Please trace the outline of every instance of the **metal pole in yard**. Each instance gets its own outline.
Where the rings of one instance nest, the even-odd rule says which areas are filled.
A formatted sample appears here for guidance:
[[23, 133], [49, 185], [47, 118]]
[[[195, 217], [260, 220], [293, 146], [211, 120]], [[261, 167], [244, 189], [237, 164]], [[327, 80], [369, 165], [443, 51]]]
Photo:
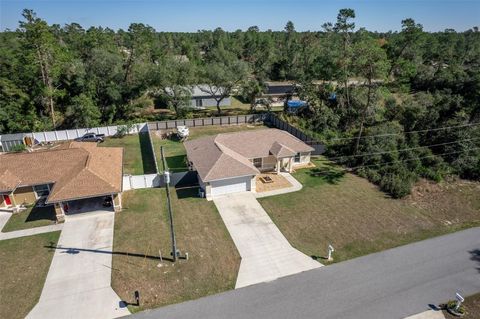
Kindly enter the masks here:
[[169, 184], [170, 180], [169, 179], [168, 168], [164, 154], [164, 150], [162, 145], [161, 147], [161, 154], [163, 165], [164, 170], [165, 186], [167, 198], [167, 207], [169, 216], [170, 224], [171, 239], [172, 245], [172, 258], [173, 262], [176, 262], [177, 258], [176, 237], [175, 239], [174, 227], [173, 216], [171, 204], [170, 193]]

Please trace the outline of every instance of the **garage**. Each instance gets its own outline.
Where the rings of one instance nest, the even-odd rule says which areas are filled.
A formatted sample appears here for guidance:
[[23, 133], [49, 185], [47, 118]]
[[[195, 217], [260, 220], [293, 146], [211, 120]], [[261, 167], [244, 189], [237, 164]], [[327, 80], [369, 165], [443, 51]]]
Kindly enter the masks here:
[[246, 176], [248, 177], [243, 177], [220, 180], [210, 182], [211, 188], [211, 195], [216, 196], [226, 194], [246, 191], [250, 190], [250, 186], [251, 176]]

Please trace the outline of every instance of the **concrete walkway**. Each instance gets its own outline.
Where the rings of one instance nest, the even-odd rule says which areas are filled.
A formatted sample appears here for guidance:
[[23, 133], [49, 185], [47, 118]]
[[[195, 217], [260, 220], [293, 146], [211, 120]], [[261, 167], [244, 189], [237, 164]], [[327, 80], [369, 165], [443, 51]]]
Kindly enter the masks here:
[[443, 311], [439, 311], [429, 310], [415, 315], [404, 318], [405, 319], [445, 319], [445, 317], [442, 312]]
[[68, 217], [65, 223], [38, 303], [26, 318], [99, 318], [103, 319], [120, 317], [129, 314], [128, 308], [123, 307], [120, 299], [111, 287], [111, 275], [114, 213], [105, 211], [77, 215]]
[[320, 267], [323, 266], [311, 258], [292, 247], [267, 214], [251, 192], [241, 192], [243, 193], [230, 194], [214, 198], [214, 202], [242, 258], [235, 288], [239, 288], [271, 280]]
[[291, 174], [282, 172], [280, 174], [288, 180], [292, 186], [276, 190], [269, 191], [258, 193], [253, 193], [256, 198], [260, 198], [265, 197], [277, 195], [298, 191], [302, 189], [303, 185], [294, 178]]
[[[0, 232], [0, 240], [4, 240], [22, 237], [35, 235], [49, 232], [58, 231], [63, 229], [63, 224], [57, 224], [53, 225], [39, 227], [36, 227], [28, 229], [14, 231], [8, 232]], [[5, 226], [12, 214], [5, 212], [0, 212], [0, 231]]]

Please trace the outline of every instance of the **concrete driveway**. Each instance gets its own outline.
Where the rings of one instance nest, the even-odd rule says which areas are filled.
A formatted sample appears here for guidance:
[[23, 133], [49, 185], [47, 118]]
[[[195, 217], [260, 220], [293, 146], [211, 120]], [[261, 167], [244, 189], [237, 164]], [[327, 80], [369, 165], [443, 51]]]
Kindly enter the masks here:
[[113, 318], [128, 315], [129, 311], [121, 304], [121, 300], [111, 287], [111, 275], [114, 213], [110, 211], [97, 211], [89, 213], [69, 216], [66, 220], [38, 303], [26, 318]]
[[242, 258], [235, 288], [239, 288], [258, 283], [273, 280], [278, 278], [321, 267], [322, 265], [311, 258], [292, 247], [258, 202], [253, 194], [249, 192], [244, 192], [214, 197], [214, 202]]

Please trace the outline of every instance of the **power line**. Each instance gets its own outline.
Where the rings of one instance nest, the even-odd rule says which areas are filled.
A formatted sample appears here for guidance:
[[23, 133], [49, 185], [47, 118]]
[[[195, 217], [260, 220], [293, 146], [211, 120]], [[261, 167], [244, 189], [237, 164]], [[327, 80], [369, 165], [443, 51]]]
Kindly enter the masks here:
[[[436, 128], [431, 129], [417, 130], [400, 133], [390, 133], [374, 135], [369, 135], [361, 136], [360, 139], [368, 138], [381, 137], [394, 136], [398, 136], [404, 134], [422, 133], [426, 132], [435, 131], [445, 130], [449, 129], [458, 128], [470, 127], [480, 125], [480, 123], [470, 123], [468, 124], [464, 124], [456, 126], [451, 126]], [[343, 138], [334, 138], [329, 141], [343, 140], [347, 140], [358, 139], [358, 137], [345, 137]]]
[[444, 155], [449, 155], [464, 152], [468, 152], [474, 150], [480, 149], [480, 147], [475, 147], [477, 148], [473, 148], [466, 150], [457, 151], [444, 153], [428, 155], [429, 156], [418, 157], [410, 159], [403, 160], [397, 161], [392, 161], [375, 164], [364, 165], [353, 167], [344, 170], [356, 170], [360, 168], [376, 166], [382, 166], [386, 164], [400, 163], [405, 162], [413, 161], [421, 159], [434, 157]]
[[406, 151], [424, 148], [440, 146], [453, 144], [463, 142], [475, 140], [480, 140], [480, 136], [479, 138], [474, 138], [455, 141], [443, 143], [434, 144], [423, 146], [408, 148], [395, 150], [391, 151], [387, 151], [371, 153], [362, 154], [348, 155], [333, 157], [329, 157], [330, 161], [331, 160], [346, 158], [351, 158], [367, 156], [374, 155], [379, 155]]

